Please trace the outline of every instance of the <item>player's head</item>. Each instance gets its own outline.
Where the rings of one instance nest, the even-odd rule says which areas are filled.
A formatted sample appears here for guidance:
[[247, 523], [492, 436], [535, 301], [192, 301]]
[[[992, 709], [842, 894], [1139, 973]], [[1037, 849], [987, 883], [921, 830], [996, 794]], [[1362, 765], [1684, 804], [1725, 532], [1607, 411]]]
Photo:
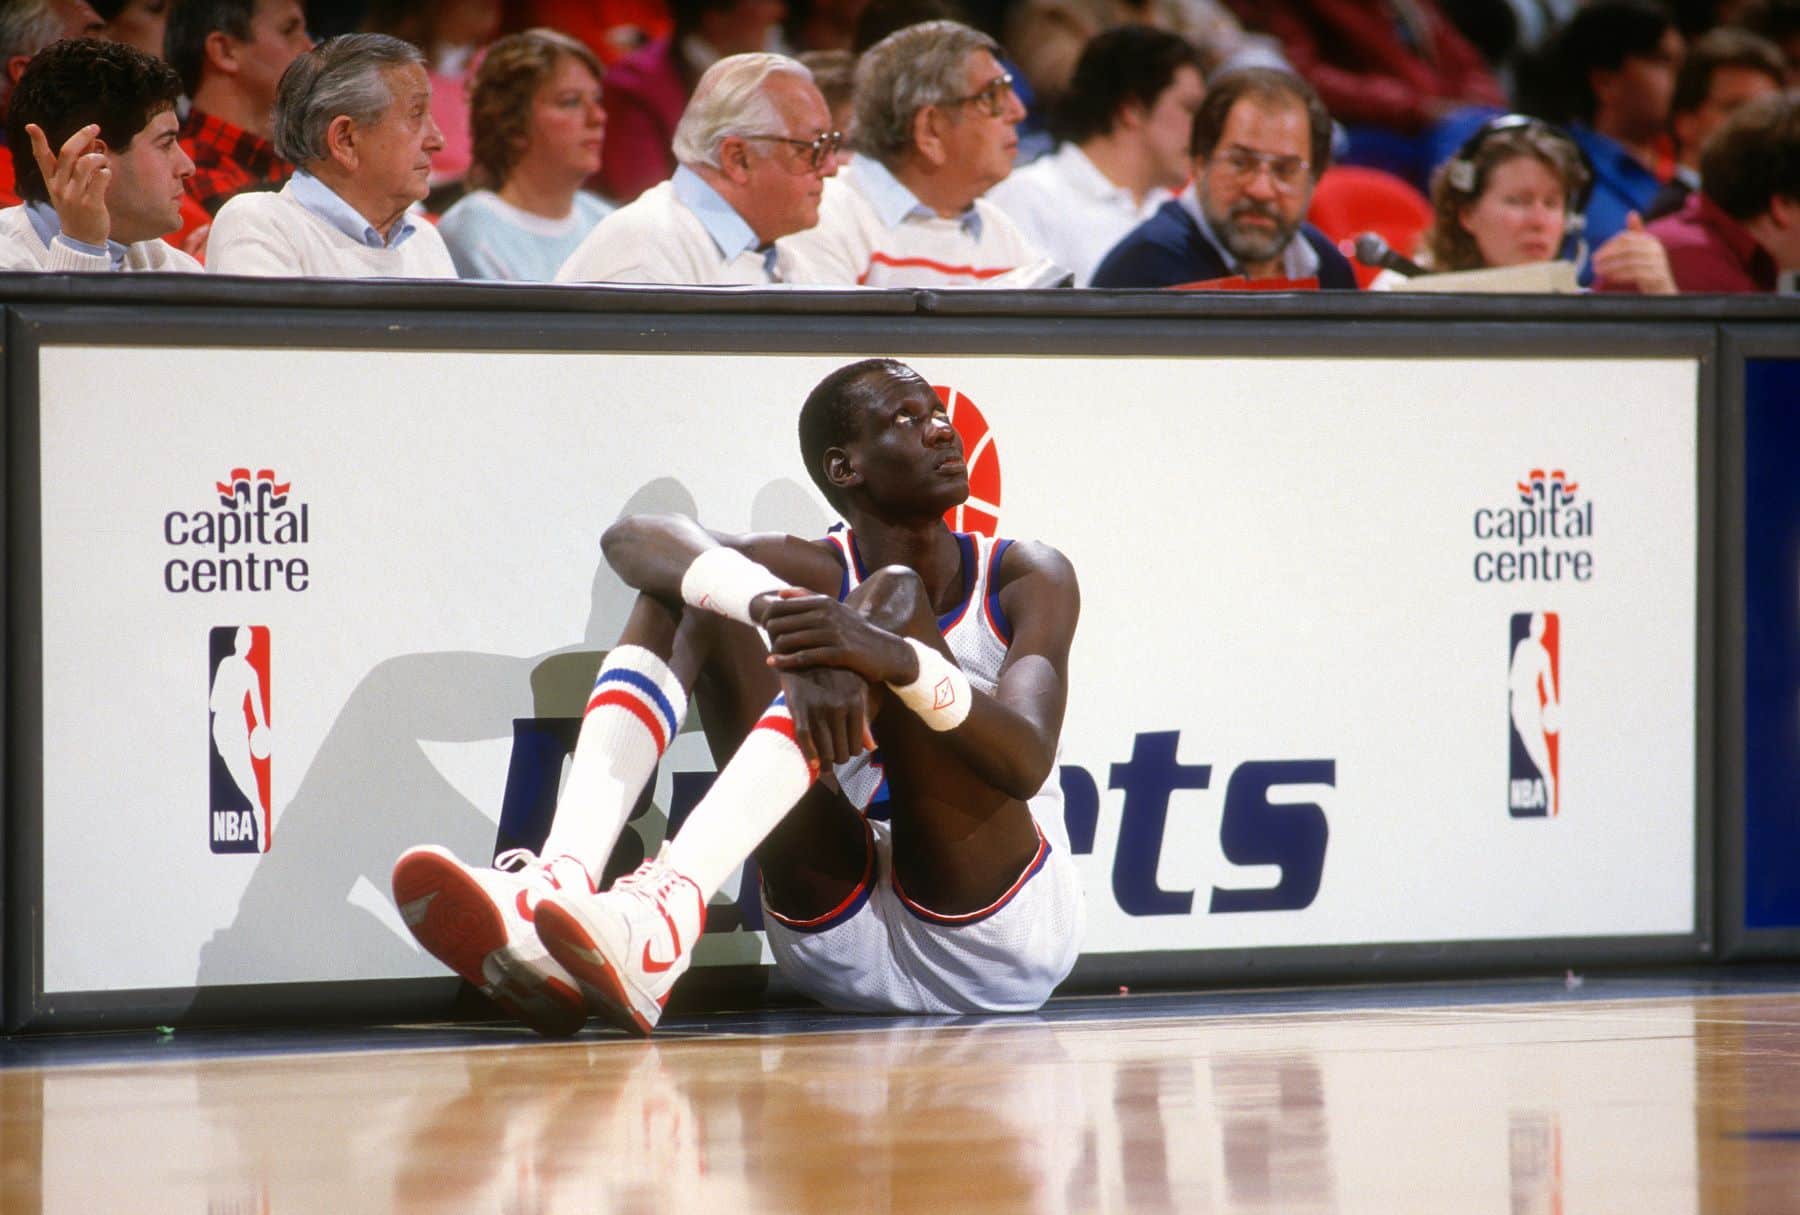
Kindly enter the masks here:
[[935, 390], [911, 368], [895, 359], [877, 358], [850, 364], [831, 373], [814, 388], [801, 408], [799, 430], [802, 455], [810, 475], [833, 507], [845, 514], [858, 502], [901, 513], [939, 514], [967, 498], [968, 486], [960, 439], [949, 424]]

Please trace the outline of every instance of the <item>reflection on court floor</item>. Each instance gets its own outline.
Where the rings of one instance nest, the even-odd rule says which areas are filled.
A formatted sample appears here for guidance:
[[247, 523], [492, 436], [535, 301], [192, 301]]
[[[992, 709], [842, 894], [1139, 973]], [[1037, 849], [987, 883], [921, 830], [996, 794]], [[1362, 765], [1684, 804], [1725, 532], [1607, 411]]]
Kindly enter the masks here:
[[597, 1030], [566, 1044], [543, 1044], [505, 1029], [393, 1030], [364, 1034], [141, 1037], [0, 1043], [0, 1122], [5, 1144], [0, 1209], [10, 1212], [170, 1211], [228, 1215], [322, 1211], [653, 1212], [1507, 1212], [1511, 1215], [1800, 1211], [1800, 976], [1737, 994], [1660, 994], [1548, 999], [1550, 987], [1398, 988], [1058, 1002], [1041, 1017], [893, 1021], [790, 1013], [684, 1022], [651, 1044]]

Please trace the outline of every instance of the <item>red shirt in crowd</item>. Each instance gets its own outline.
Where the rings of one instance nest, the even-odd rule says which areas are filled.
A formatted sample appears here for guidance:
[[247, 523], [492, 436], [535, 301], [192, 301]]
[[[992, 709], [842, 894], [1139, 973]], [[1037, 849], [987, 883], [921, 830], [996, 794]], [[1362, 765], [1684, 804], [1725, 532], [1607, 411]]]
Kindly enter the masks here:
[[180, 127], [179, 142], [195, 164], [195, 173], [187, 182], [188, 195], [212, 216], [226, 200], [246, 190], [270, 190], [280, 188], [293, 173], [293, 166], [276, 154], [273, 144], [265, 138], [223, 120], [194, 109]]
[[1232, 0], [1229, 4], [1246, 24], [1276, 36], [1295, 71], [1312, 83], [1334, 119], [1348, 124], [1380, 127], [1412, 134], [1431, 126], [1447, 106], [1474, 105], [1503, 108], [1508, 104], [1502, 89], [1473, 45], [1464, 38], [1432, 0]]
[[676, 166], [671, 144], [675, 129], [692, 89], [681, 68], [679, 52], [671, 37], [655, 41], [610, 68], [603, 83], [603, 103], [607, 113], [606, 146], [597, 181], [601, 192], [617, 203], [626, 204], [650, 187], [671, 177]]
[[1694, 192], [1679, 211], [1649, 224], [1647, 229], [1665, 247], [1677, 287], [1683, 292], [1724, 293], [1773, 292], [1777, 285], [1778, 269], [1772, 257], [1741, 224], [1729, 216], [1701, 191]]

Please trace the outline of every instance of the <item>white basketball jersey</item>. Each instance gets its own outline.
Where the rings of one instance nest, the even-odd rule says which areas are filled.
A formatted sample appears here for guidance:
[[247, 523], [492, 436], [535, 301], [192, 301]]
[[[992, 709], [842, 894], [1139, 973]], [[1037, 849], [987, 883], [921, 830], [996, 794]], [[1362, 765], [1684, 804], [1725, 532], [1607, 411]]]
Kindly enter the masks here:
[[[999, 673], [1011, 643], [1011, 628], [999, 603], [998, 574], [1005, 553], [1014, 541], [961, 532], [954, 534], [962, 550], [963, 594], [957, 606], [939, 618], [939, 627], [957, 663], [973, 687], [991, 696], [996, 691]], [[848, 799], [871, 819], [887, 819], [885, 779], [878, 746], [876, 752], [866, 753], [833, 768], [840, 786]], [[1027, 804], [1052, 845], [1067, 851], [1059, 768], [1054, 763], [1043, 787]], [[839, 549], [846, 573], [838, 591], [840, 602], [868, 576], [850, 529], [839, 524], [824, 538]]]

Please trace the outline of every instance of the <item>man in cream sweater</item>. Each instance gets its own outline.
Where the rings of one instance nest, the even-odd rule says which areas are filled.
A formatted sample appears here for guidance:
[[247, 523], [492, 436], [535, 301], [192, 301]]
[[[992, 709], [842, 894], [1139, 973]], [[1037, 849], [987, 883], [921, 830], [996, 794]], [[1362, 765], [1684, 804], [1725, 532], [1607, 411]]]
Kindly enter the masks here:
[[218, 211], [208, 246], [208, 269], [221, 274], [349, 278], [456, 278], [456, 270], [441, 238], [430, 224], [408, 213], [427, 193], [431, 155], [442, 147], [442, 135], [431, 115], [429, 83], [420, 52], [409, 43], [380, 34], [353, 34], [332, 39], [296, 58], [280, 79], [274, 122], [276, 151], [299, 168], [280, 193], [246, 193], [233, 198]]
[[854, 145], [858, 156], [825, 190], [817, 225], [782, 242], [796, 263], [796, 279], [807, 283], [883, 287], [979, 286], [1042, 260], [1042, 255], [999, 207], [981, 197], [1010, 173], [1018, 142], [1015, 126], [1026, 116], [992, 38], [954, 21], [921, 22], [890, 35], [864, 53], [856, 69]]
[[557, 281], [677, 285], [762, 285], [793, 280], [791, 265], [777, 240], [816, 224], [825, 179], [835, 173], [841, 135], [831, 129], [831, 114], [806, 67], [780, 54], [748, 53], [721, 58], [701, 78], [672, 138], [678, 165], [672, 180], [658, 184], [600, 222], [558, 271]]
[[8, 110], [8, 136], [23, 204], [0, 211], [0, 270], [67, 272], [199, 272], [199, 263], [158, 238], [179, 229], [184, 183], [195, 168], [178, 143], [174, 105], [181, 86], [169, 66], [126, 45], [83, 39], [57, 42], [35, 56], [21, 77]]

